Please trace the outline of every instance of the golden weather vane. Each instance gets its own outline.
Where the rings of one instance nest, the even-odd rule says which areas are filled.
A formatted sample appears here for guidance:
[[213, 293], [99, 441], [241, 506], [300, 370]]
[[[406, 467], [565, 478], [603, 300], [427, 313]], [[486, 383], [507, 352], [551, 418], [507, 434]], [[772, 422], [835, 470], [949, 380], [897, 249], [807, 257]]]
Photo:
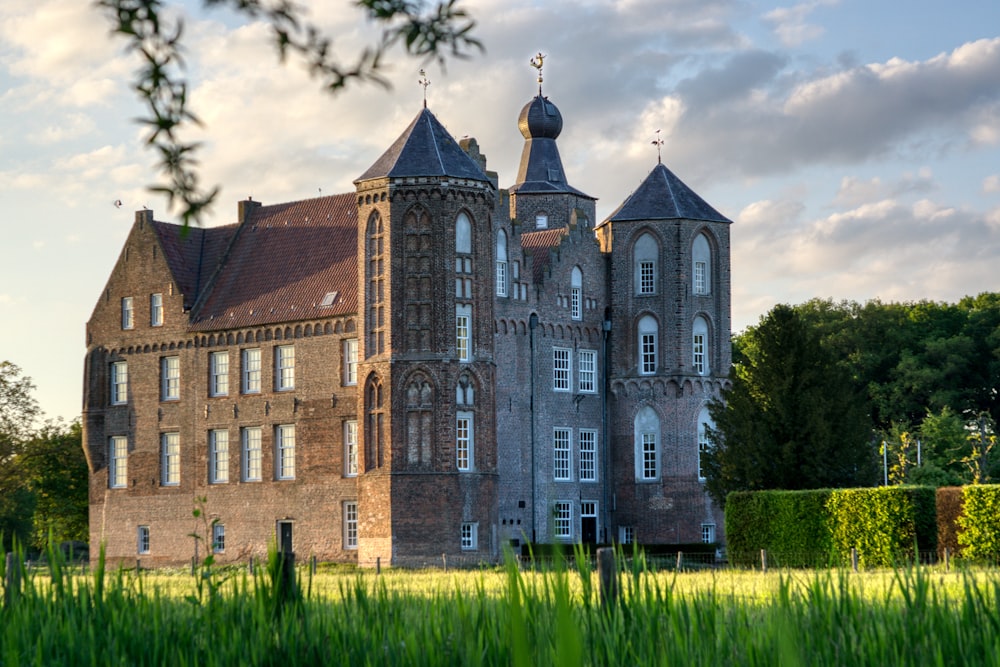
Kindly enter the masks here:
[[427, 109], [427, 88], [431, 83], [427, 77], [424, 69], [420, 69], [419, 72], [421, 78], [417, 83], [423, 87], [423, 100], [424, 108]]
[[538, 74], [537, 79], [539, 86], [539, 94], [541, 94], [542, 88], [543, 76], [542, 72], [544, 60], [547, 56], [539, 52], [534, 57], [530, 59], [530, 65], [537, 70]]
[[661, 148], [664, 142], [660, 135], [661, 130], [659, 128], [656, 132], [656, 138], [650, 143], [657, 147], [658, 160], [658, 164], [662, 164], [661, 153]]

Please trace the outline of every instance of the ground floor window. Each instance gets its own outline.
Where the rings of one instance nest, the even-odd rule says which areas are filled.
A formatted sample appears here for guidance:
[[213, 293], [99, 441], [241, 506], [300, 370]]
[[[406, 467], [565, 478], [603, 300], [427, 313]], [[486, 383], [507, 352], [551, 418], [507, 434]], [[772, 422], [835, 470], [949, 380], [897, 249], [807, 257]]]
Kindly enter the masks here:
[[566, 501], [557, 501], [554, 505], [553, 515], [554, 525], [554, 536], [559, 539], [568, 539], [572, 538], [572, 518], [571, 503]]
[[224, 524], [218, 523], [214, 523], [212, 527], [212, 547], [213, 553], [221, 553], [225, 551], [225, 528]]
[[464, 522], [461, 527], [461, 546], [462, 550], [474, 550], [478, 549], [478, 523], [474, 522]]
[[715, 533], [716, 525], [713, 523], [705, 523], [701, 525], [702, 535], [702, 543], [713, 543], [716, 541], [715, 537]]
[[137, 552], [140, 554], [148, 554], [150, 551], [150, 533], [149, 526], [145, 525], [139, 525], [137, 533]]
[[634, 526], [619, 526], [619, 542], [622, 544], [630, 544], [634, 543]]
[[343, 505], [343, 541], [344, 549], [357, 549], [358, 545], [358, 507], [356, 501], [345, 501]]

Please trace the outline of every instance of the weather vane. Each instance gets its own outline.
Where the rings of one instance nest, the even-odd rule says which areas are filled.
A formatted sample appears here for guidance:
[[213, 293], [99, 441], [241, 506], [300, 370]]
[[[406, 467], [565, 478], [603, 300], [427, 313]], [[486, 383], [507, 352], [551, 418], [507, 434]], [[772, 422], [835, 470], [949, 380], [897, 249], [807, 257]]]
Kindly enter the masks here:
[[657, 147], [658, 160], [658, 164], [662, 164], [661, 153], [661, 148], [664, 142], [660, 135], [661, 130], [659, 128], [656, 132], [656, 138], [650, 143]]
[[543, 76], [542, 72], [544, 60], [547, 56], [546, 56], [540, 52], [530, 60], [530, 65], [538, 71], [537, 81], [539, 85], [539, 95], [542, 91]]
[[424, 69], [420, 69], [419, 71], [421, 78], [417, 83], [423, 87], [423, 100], [424, 108], [427, 109], [427, 88], [431, 82], [427, 77]]

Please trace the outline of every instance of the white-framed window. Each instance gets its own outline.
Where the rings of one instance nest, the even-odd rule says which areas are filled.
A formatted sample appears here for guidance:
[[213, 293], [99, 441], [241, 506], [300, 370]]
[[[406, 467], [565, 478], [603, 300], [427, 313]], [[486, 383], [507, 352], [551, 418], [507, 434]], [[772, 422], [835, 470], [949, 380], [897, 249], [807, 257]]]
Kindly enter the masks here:
[[692, 367], [694, 372], [700, 375], [704, 375], [708, 374], [710, 369], [709, 358], [707, 353], [708, 325], [706, 320], [703, 317], [699, 316], [694, 319], [693, 325], [692, 344]]
[[578, 434], [579, 450], [579, 480], [582, 482], [592, 482], [597, 480], [597, 431], [592, 429], [581, 429]]
[[474, 469], [474, 433], [473, 412], [459, 411], [456, 418], [456, 466], [459, 471], [470, 471]]
[[229, 392], [229, 355], [228, 351], [211, 352], [209, 359], [210, 374], [209, 377], [209, 394], [214, 397], [223, 396], [227, 396]]
[[572, 539], [572, 504], [567, 501], [555, 501], [553, 509], [553, 519], [554, 537], [557, 539]]
[[659, 244], [652, 234], [646, 232], [641, 235], [633, 247], [633, 254], [634, 290], [636, 295], [643, 296], [657, 294], [657, 263], [659, 252]]
[[148, 525], [139, 525], [137, 528], [137, 553], [142, 554], [148, 554], [150, 551], [150, 530]]
[[212, 549], [213, 553], [223, 553], [225, 550], [225, 528], [224, 524], [218, 522], [212, 523]]
[[175, 356], [161, 358], [161, 400], [166, 401], [179, 400], [180, 378], [180, 362], [179, 357]]
[[536, 229], [544, 229], [548, 228], [548, 215], [545, 213], [537, 213], [535, 219]]
[[262, 427], [243, 427], [241, 433], [243, 462], [242, 469], [242, 477], [245, 482], [261, 481], [262, 477]]
[[553, 391], [570, 391], [572, 384], [572, 367], [571, 360], [572, 350], [568, 348], [561, 348], [557, 347], [553, 349]]
[[594, 350], [580, 350], [578, 354], [578, 384], [580, 393], [594, 393], [597, 389], [596, 379], [597, 373], [597, 352]]
[[638, 324], [638, 346], [639, 354], [638, 365], [639, 373], [643, 375], [655, 374], [657, 368], [658, 344], [658, 322], [651, 316], [647, 315], [641, 318]]
[[161, 434], [161, 484], [164, 486], [175, 486], [180, 484], [180, 467], [179, 432], [168, 432]]
[[635, 542], [634, 526], [619, 526], [619, 544], [631, 544]]
[[129, 330], [134, 328], [134, 304], [133, 297], [123, 297], [121, 300], [121, 328], [124, 330]]
[[478, 549], [478, 522], [463, 522], [461, 525], [461, 549], [465, 551], [472, 551]]
[[702, 408], [698, 417], [697, 434], [698, 460], [698, 477], [701, 482], [705, 480], [704, 468], [706, 456], [710, 450], [711, 444], [709, 437], [709, 431], [715, 427], [707, 408]]
[[555, 481], [567, 481], [571, 480], [571, 452], [572, 442], [571, 429], [565, 428], [555, 428], [553, 432], [553, 450], [554, 454], [553, 465], [553, 477]]
[[710, 544], [716, 542], [715, 532], [716, 534], [716, 525], [713, 523], [703, 523], [701, 526], [701, 538], [703, 543]]
[[127, 403], [128, 397], [128, 367], [126, 361], [118, 361], [110, 363], [110, 403], [113, 405], [122, 405]]
[[163, 322], [163, 297], [162, 293], [154, 293], [150, 295], [150, 325], [154, 327], [162, 326]]
[[229, 479], [229, 431], [225, 429], [216, 429], [209, 431], [209, 482], [215, 484], [227, 483]]
[[109, 488], [127, 488], [127, 440], [126, 436], [111, 436], [109, 439]]
[[504, 230], [502, 229], [497, 231], [496, 248], [496, 296], [505, 297], [508, 295], [508, 276], [507, 236]]
[[459, 361], [467, 361], [470, 359], [471, 325], [471, 305], [456, 305], [456, 354]]
[[357, 385], [358, 356], [358, 339], [345, 339], [342, 344], [343, 369], [343, 382], [344, 386]]
[[343, 432], [344, 454], [344, 477], [354, 477], [358, 475], [359, 464], [358, 437], [357, 420], [348, 420], [344, 422]]
[[571, 292], [570, 296], [571, 318], [577, 320], [582, 319], [583, 298], [582, 295], [582, 273], [579, 267], [573, 267], [571, 274]]
[[276, 468], [276, 475], [278, 480], [287, 480], [294, 479], [296, 474], [295, 441], [295, 424], [290, 424], [275, 426]]
[[343, 549], [357, 549], [358, 545], [358, 508], [357, 501], [345, 501], [343, 504]]
[[242, 361], [242, 393], [247, 394], [256, 393], [260, 393], [261, 389], [261, 350], [258, 348], [248, 348], [241, 351]]
[[700, 233], [695, 239], [692, 245], [692, 262], [693, 266], [692, 277], [692, 292], [697, 295], [708, 295], [711, 291], [711, 247], [705, 233]]
[[294, 389], [295, 381], [295, 349], [293, 345], [275, 346], [275, 387], [276, 391], [286, 391]]
[[660, 478], [660, 420], [655, 411], [647, 405], [639, 410], [634, 421], [635, 463], [635, 475], [637, 481], [653, 481]]

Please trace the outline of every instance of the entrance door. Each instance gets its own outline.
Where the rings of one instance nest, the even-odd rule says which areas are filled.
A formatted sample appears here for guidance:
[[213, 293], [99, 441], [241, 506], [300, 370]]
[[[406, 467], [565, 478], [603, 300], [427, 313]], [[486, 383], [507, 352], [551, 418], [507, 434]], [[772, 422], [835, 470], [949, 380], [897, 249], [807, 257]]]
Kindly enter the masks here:
[[581, 510], [580, 514], [581, 522], [581, 542], [587, 544], [596, 544], [597, 540], [597, 502], [585, 501], [581, 503]]
[[293, 542], [292, 538], [293, 530], [293, 523], [290, 521], [279, 521], [278, 526], [279, 548], [282, 553], [293, 553]]

